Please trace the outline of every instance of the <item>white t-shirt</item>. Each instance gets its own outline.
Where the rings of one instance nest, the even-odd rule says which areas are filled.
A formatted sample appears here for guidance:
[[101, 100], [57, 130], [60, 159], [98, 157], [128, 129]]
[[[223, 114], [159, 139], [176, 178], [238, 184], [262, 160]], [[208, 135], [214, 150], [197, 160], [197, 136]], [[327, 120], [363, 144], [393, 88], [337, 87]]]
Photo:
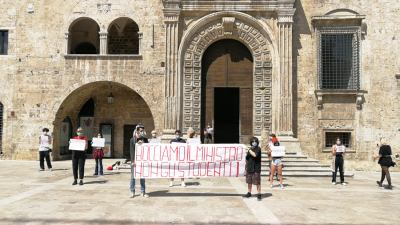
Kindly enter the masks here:
[[46, 151], [50, 149], [51, 147], [51, 136], [49, 135], [41, 135], [40, 138], [40, 144], [39, 151]]

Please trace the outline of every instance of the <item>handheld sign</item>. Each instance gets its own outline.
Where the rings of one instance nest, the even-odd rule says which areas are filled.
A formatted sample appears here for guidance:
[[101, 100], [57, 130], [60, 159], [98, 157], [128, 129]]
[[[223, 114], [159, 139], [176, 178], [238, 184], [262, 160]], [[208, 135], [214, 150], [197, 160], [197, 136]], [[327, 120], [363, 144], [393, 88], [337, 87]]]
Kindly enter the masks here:
[[345, 146], [343, 145], [339, 145], [341, 146], [336, 146], [336, 152], [339, 153], [344, 153], [345, 151]]
[[271, 146], [271, 156], [274, 157], [281, 157], [285, 156], [285, 147], [283, 146]]
[[92, 141], [92, 147], [99, 147], [103, 148], [105, 145], [105, 138], [93, 138]]
[[85, 151], [86, 149], [86, 140], [74, 139], [70, 139], [69, 151], [70, 150], [81, 151]]
[[151, 138], [153, 139], [149, 139], [149, 143], [154, 144], [160, 144], [161, 143], [161, 139], [157, 138]]

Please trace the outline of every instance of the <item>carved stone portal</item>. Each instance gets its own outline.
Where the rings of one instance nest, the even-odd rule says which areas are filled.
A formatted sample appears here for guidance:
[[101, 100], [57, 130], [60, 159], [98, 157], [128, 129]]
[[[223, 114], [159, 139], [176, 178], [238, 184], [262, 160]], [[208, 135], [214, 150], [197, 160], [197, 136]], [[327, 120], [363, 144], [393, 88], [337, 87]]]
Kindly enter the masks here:
[[254, 61], [253, 84], [253, 131], [254, 135], [261, 135], [262, 129], [271, 130], [272, 118], [272, 67], [270, 51], [271, 47], [267, 37], [266, 37], [255, 27], [237, 18], [231, 17], [223, 17], [207, 24], [200, 29], [192, 37], [190, 42], [184, 50], [183, 67], [182, 73], [183, 77], [183, 94], [182, 98], [183, 104], [183, 131], [185, 132], [190, 126], [196, 130], [200, 130], [201, 116], [201, 61], [203, 54], [209, 45], [218, 40], [225, 39], [234, 39], [239, 41], [246, 45], [252, 53]]

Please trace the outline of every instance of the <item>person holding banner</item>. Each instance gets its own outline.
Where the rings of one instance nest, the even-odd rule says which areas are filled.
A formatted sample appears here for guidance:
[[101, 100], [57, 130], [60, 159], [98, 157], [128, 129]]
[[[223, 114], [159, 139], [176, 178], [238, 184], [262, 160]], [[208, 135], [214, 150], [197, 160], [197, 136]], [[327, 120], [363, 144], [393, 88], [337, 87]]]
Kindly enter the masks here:
[[[182, 132], [180, 130], [176, 130], [175, 133], [175, 139], [172, 139], [170, 142], [170, 144], [175, 143], [186, 143], [186, 141], [180, 136], [182, 136]], [[181, 181], [181, 185], [182, 187], [186, 187], [186, 183], [184, 182], [184, 178], [182, 178]], [[174, 179], [172, 178], [171, 177], [169, 187], [173, 187], [173, 183]]]
[[161, 143], [161, 139], [157, 137], [157, 133], [156, 130], [153, 130], [151, 133], [151, 139], [149, 139], [149, 143], [156, 144], [157, 144]]
[[203, 144], [211, 144], [213, 143], [212, 136], [208, 131], [207, 129], [204, 129], [204, 133], [203, 133], [204, 135]]
[[[140, 145], [144, 143], [149, 143], [148, 139], [144, 136], [146, 136], [146, 132], [143, 125], [139, 124], [140, 125], [137, 125], [134, 134], [133, 132], [133, 136], [130, 141], [130, 145], [131, 163], [132, 163], [131, 168], [130, 192], [130, 197], [133, 198], [135, 197], [135, 170], [134, 172], [135, 164], [135, 156], [136, 144]], [[149, 198], [148, 194], [146, 194], [145, 189], [145, 179], [140, 177], [141, 195], [142, 197]]]
[[281, 189], [284, 189], [283, 182], [283, 177], [282, 173], [283, 167], [283, 163], [282, 161], [284, 153], [284, 147], [279, 145], [281, 144], [280, 143], [275, 134], [271, 134], [271, 139], [272, 145], [270, 145], [271, 151], [271, 155], [272, 157], [271, 162], [269, 179], [271, 188], [273, 187], [274, 176], [277, 170], [279, 179]]
[[47, 166], [50, 172], [51, 170], [52, 172], [52, 167], [50, 157], [51, 147], [52, 141], [52, 137], [48, 134], [49, 130], [48, 128], [43, 128], [42, 132], [44, 133], [39, 137], [39, 149], [40, 167], [40, 171], [44, 171], [44, 159], [46, 159]]
[[87, 142], [88, 140], [86, 136], [84, 136], [83, 130], [80, 126], [77, 130], [77, 136], [76, 136], [71, 139], [81, 140], [85, 140], [86, 144], [83, 151], [79, 150], [71, 150], [72, 152], [72, 163], [73, 171], [74, 181], [71, 185], [77, 185], [78, 183], [77, 181], [78, 177], [78, 170], [79, 172], [79, 177], [80, 181], [79, 181], [79, 185], [83, 185], [84, 171], [86, 156], [86, 150], [88, 146]]
[[336, 185], [336, 181], [337, 171], [339, 168], [341, 184], [344, 186], [347, 184], [344, 181], [344, 173], [343, 169], [344, 163], [344, 156], [346, 149], [345, 147], [342, 143], [339, 137], [336, 140], [336, 144], [332, 146], [332, 154], [335, 159], [335, 169], [332, 175], [332, 184]]
[[[104, 153], [102, 147], [95, 147], [94, 151], [93, 152], [93, 157], [95, 160], [95, 169], [94, 176], [101, 175], [99, 176], [103, 176], [103, 167], [102, 160], [104, 156]], [[103, 138], [101, 134], [102, 133], [98, 133], [97, 138], [99, 139]], [[93, 147], [93, 142], [92, 145]]]
[[247, 194], [242, 197], [248, 198], [251, 197], [252, 187], [252, 185], [256, 185], [258, 194], [257, 195], [257, 200], [261, 202], [261, 149], [259, 146], [259, 142], [258, 138], [254, 137], [250, 140], [251, 147], [248, 149], [246, 157], [246, 182], [248, 185], [248, 190]]

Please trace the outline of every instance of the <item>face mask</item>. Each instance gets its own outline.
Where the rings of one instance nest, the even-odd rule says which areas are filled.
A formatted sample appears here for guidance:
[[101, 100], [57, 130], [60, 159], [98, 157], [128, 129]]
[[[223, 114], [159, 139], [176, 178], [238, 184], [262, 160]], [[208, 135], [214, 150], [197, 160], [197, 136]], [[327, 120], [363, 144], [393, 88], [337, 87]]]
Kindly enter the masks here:
[[47, 135], [47, 132], [43, 132], [43, 135]]
[[82, 136], [84, 134], [81, 132], [77, 132], [77, 134], [78, 136]]
[[339, 141], [336, 142], [337, 145], [341, 145], [341, 142]]
[[252, 142], [252, 146], [255, 147], [257, 146], [257, 142]]
[[179, 139], [180, 137], [180, 135], [176, 135], [176, 139]]
[[145, 136], [145, 132], [142, 131], [140, 134], [141, 137], [144, 137]]

